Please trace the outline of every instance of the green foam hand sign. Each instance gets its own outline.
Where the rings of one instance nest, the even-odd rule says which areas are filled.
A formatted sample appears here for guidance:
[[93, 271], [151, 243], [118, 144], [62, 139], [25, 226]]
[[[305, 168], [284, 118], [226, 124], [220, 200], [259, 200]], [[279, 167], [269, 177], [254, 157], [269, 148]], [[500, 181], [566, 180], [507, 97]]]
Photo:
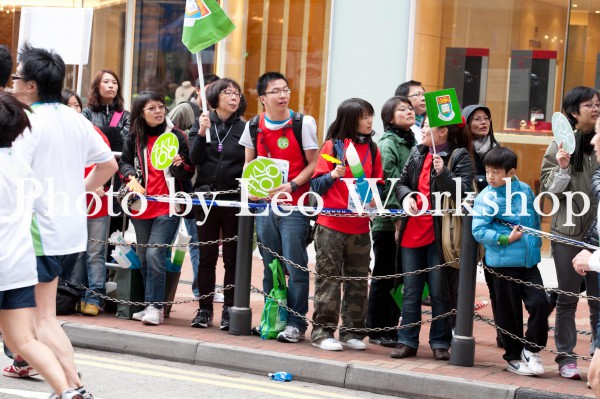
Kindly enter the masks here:
[[171, 166], [174, 157], [177, 155], [179, 147], [179, 141], [176, 135], [171, 132], [165, 132], [159, 136], [152, 148], [151, 155], [151, 163], [154, 168], [158, 170], [164, 170]]
[[572, 155], [575, 150], [575, 139], [574, 135], [573, 130], [567, 118], [563, 114], [559, 112], [555, 112], [552, 117], [552, 129], [555, 140], [558, 145], [563, 144], [563, 149]]
[[267, 198], [269, 190], [280, 186], [283, 181], [281, 170], [275, 161], [267, 158], [257, 158], [249, 163], [244, 170], [242, 176], [244, 179], [248, 179], [248, 191], [250, 195], [261, 198]]

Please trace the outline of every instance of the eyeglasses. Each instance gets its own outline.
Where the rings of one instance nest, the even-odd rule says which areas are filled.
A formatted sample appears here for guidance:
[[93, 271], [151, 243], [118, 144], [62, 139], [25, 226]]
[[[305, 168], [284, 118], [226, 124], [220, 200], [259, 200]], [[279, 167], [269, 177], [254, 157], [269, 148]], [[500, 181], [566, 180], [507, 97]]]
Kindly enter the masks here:
[[586, 104], [580, 104], [580, 107], [584, 107], [590, 109], [600, 109], [600, 103], [588, 103]]
[[422, 92], [417, 92], [411, 95], [406, 96], [409, 98], [415, 97], [413, 98], [422, 97], [423, 97], [425, 93], [424, 91], [420, 91]]
[[268, 92], [264, 93], [267, 95], [271, 95], [278, 96], [282, 94], [288, 95], [291, 93], [291, 89], [287, 88], [289, 89], [284, 89], [282, 90], [278, 89]]
[[165, 107], [164, 105], [161, 105], [157, 106], [151, 106], [143, 109], [146, 111], [148, 111], [152, 113], [157, 112], [155, 111], [163, 112], [165, 111]]
[[231, 89], [228, 89], [220, 91], [220, 93], [230, 97], [232, 96], [241, 98], [242, 96], [243, 98], [243, 94], [236, 91], [230, 90]]
[[404, 113], [410, 112], [414, 112], [414, 108], [411, 106], [407, 106], [409, 107], [404, 107], [396, 109], [396, 111], [398, 111]]
[[12, 73], [11, 78], [13, 81], [18, 80], [24, 80], [24, 78], [15, 74], [13, 74]]
[[472, 120], [474, 122], [480, 123], [485, 122], [489, 123], [491, 119], [489, 117], [485, 116], [483, 117], [477, 117]]

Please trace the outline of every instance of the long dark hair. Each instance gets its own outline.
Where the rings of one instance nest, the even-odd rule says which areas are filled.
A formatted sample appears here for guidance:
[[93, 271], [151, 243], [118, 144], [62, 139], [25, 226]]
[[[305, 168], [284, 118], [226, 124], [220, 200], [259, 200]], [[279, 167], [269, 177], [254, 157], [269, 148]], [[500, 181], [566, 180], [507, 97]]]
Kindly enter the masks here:
[[357, 131], [360, 119], [366, 115], [373, 116], [375, 112], [373, 106], [365, 100], [358, 98], [351, 98], [342, 102], [338, 108], [336, 118], [330, 126], [327, 132], [326, 140], [333, 139], [338, 139], [343, 140], [347, 138], [356, 141], [358, 135]]
[[443, 126], [448, 129], [448, 142], [452, 144], [457, 148], [466, 148], [472, 156], [473, 152], [473, 146], [471, 136], [465, 132], [461, 125], [455, 124]]
[[122, 87], [121, 82], [119, 78], [116, 73], [111, 70], [105, 69], [101, 69], [97, 73], [92, 81], [90, 89], [88, 96], [88, 105], [92, 108], [96, 109], [102, 107], [102, 98], [99, 91], [99, 87], [102, 80], [102, 76], [107, 73], [113, 76], [117, 82], [118, 87], [117, 92], [112, 104], [116, 112], [122, 112], [124, 109], [124, 100], [122, 94]]
[[147, 140], [147, 135], [145, 130], [148, 126], [144, 118], [143, 119], [145, 105], [151, 101], [157, 101], [165, 105], [165, 99], [160, 93], [152, 91], [145, 91], [138, 94], [135, 98], [132, 105], [131, 112], [130, 135], [132, 135], [135, 142], [139, 143], [141, 149], [146, 146]]

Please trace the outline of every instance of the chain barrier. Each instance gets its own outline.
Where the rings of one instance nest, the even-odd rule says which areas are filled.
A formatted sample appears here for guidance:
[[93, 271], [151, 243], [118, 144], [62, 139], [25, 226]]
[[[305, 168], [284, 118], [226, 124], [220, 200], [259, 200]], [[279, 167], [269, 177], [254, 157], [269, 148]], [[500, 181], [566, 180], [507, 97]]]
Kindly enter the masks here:
[[[201, 246], [212, 245], [230, 242], [239, 240], [237, 235], [232, 237], [210, 241], [202, 242], [192, 242], [185, 244], [146, 244], [128, 243], [131, 247], [148, 248], [183, 248], [197, 246]], [[109, 240], [102, 240], [98, 239], [88, 238], [88, 241], [101, 244], [108, 245], [118, 246], [119, 245], [125, 245], [120, 243], [112, 242]]]
[[203, 299], [207, 299], [216, 294], [217, 293], [234, 288], [235, 286], [234, 284], [230, 284], [218, 290], [208, 294], [200, 296], [201, 297], [183, 300], [175, 301], [151, 302], [142, 302], [122, 300], [118, 299], [105, 295], [99, 293], [89, 288], [82, 285], [77, 286], [78, 289], [83, 290], [92, 294], [103, 300], [119, 304], [126, 305], [142, 306], [155, 305], [166, 306], [170, 305], [183, 304], [194, 302], [198, 302]]
[[400, 326], [392, 327], [370, 328], [355, 328], [319, 323], [309, 319], [303, 315], [295, 311], [283, 304], [278, 300], [265, 292], [252, 285], [251, 288], [251, 292], [258, 293], [262, 295], [266, 298], [270, 299], [278, 303], [278, 305], [289, 313], [294, 315], [302, 319], [308, 324], [314, 325], [312, 326], [342, 331], [362, 333], [379, 332], [387, 332], [401, 330], [406, 328], [410, 328], [423, 325], [456, 314], [456, 310], [453, 309], [446, 313], [424, 320]]
[[477, 321], [481, 321], [491, 326], [502, 333], [520, 342], [524, 345], [541, 350], [552, 353], [558, 356], [564, 356], [588, 361], [592, 359], [591, 357], [587, 356], [577, 355], [573, 353], [562, 352], [547, 348], [528, 341], [526, 339], [519, 337], [496, 325], [495, 321], [480, 315], [477, 311], [474, 314], [474, 319]]
[[258, 246], [283, 262], [296, 268], [322, 278], [344, 281], [374, 280], [379, 280], [397, 278], [413, 275], [423, 274], [434, 270], [449, 266], [460, 260], [457, 258], [452, 262], [448, 262], [412, 272], [399, 273], [391, 275], [359, 277], [349, 276], [337, 276], [325, 275], [317, 272], [306, 267], [304, 267], [280, 255], [255, 239], [254, 242]]
[[595, 301], [600, 301], [599, 297], [584, 295], [558, 289], [559, 288], [547, 288], [542, 285], [536, 284], [519, 279], [508, 276], [503, 275], [497, 272], [491, 268], [485, 265], [480, 261], [477, 265], [491, 274], [499, 278], [518, 284], [524, 285], [529, 287], [543, 290], [547, 292], [554, 292], [560, 295], [568, 296], [573, 297]]

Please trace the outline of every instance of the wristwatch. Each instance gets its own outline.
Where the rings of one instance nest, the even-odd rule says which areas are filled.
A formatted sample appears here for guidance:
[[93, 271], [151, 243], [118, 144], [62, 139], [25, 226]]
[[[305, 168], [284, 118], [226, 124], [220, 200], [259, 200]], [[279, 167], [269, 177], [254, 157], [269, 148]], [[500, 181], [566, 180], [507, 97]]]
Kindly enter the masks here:
[[297, 191], [298, 187], [298, 186], [294, 181], [290, 181], [289, 183], [291, 187], [291, 192], [293, 192]]

